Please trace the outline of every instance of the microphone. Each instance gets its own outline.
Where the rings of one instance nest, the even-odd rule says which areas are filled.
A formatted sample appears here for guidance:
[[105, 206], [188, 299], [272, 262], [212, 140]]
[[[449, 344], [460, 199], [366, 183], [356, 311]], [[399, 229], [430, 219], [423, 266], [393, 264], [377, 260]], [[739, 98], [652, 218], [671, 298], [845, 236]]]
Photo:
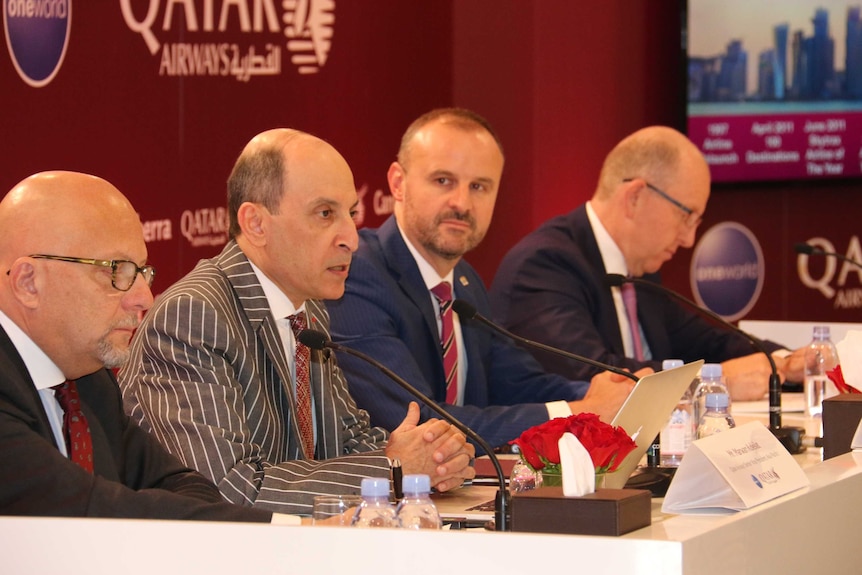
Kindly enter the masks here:
[[406, 391], [421, 401], [477, 444], [485, 451], [493, 464], [498, 477], [499, 489], [495, 498], [495, 526], [498, 531], [511, 531], [510, 518], [510, 495], [506, 487], [506, 479], [499, 460], [485, 440], [475, 432], [446, 411], [442, 407], [377, 360], [359, 351], [333, 342], [325, 333], [316, 330], [304, 329], [297, 336], [298, 341], [309, 348], [317, 350], [330, 349], [352, 355], [374, 366]]
[[833, 257], [849, 263], [857, 267], [862, 268], [862, 263], [852, 259], [842, 254], [835, 252], [829, 252], [807, 243], [795, 243], [794, 248], [797, 253], [804, 255], [820, 255]]
[[579, 355], [516, 335], [481, 315], [473, 305], [461, 299], [455, 299], [452, 303], [452, 310], [464, 319], [478, 321], [495, 331], [509, 338], [525, 345], [591, 365], [600, 369], [618, 374], [638, 382], [638, 377], [628, 371]]
[[806, 451], [802, 439], [805, 433], [804, 429], [796, 427], [782, 427], [781, 418], [781, 383], [773, 357], [767, 352], [762, 341], [750, 334], [740, 329], [709, 309], [700, 306], [676, 292], [659, 284], [636, 277], [627, 277], [620, 274], [606, 274], [606, 284], [612, 287], [619, 287], [626, 282], [640, 285], [661, 292], [709, 317], [726, 328], [746, 338], [755, 349], [765, 355], [769, 362], [771, 370], [769, 381], [769, 429], [791, 454], [796, 454]]

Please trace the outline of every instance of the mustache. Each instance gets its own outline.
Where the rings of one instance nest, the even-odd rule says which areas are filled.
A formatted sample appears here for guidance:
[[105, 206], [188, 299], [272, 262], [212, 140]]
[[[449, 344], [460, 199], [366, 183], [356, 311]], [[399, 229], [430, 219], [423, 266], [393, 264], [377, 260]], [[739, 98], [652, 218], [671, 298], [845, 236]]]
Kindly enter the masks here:
[[439, 224], [446, 220], [454, 220], [468, 222], [471, 228], [475, 228], [476, 224], [475, 219], [470, 212], [462, 212], [455, 210], [451, 210], [440, 214], [437, 218], [436, 224]]
[[117, 321], [112, 325], [111, 329], [115, 329], [130, 328], [135, 329], [140, 325], [140, 320], [136, 317], [127, 317]]

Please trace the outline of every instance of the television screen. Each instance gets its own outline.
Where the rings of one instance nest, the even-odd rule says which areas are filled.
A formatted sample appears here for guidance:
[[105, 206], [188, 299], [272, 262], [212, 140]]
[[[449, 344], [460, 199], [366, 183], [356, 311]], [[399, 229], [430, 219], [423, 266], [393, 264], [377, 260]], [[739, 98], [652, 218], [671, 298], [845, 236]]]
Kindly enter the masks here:
[[700, 147], [710, 165], [714, 182], [725, 182], [819, 178], [845, 178], [862, 176], [862, 0], [855, 3], [841, 0], [688, 0], [685, 45], [687, 52], [687, 134]]

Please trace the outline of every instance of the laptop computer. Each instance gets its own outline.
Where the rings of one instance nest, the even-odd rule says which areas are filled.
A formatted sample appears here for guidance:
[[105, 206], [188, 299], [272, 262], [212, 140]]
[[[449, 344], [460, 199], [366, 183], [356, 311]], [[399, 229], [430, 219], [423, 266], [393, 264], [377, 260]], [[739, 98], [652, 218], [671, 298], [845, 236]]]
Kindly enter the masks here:
[[[691, 384], [704, 362], [702, 359], [682, 366], [654, 373], [640, 378], [612, 421], [613, 426], [621, 426], [635, 441], [636, 447], [624, 460], [615, 472], [605, 476], [604, 484], [605, 488], [623, 488], [657, 435], [667, 422], [670, 415], [685, 391]], [[482, 518], [493, 519], [493, 501], [478, 505], [475, 497], [471, 496], [461, 498], [456, 491], [448, 496], [442, 496], [437, 500], [443, 518], [464, 517], [474, 520]]]

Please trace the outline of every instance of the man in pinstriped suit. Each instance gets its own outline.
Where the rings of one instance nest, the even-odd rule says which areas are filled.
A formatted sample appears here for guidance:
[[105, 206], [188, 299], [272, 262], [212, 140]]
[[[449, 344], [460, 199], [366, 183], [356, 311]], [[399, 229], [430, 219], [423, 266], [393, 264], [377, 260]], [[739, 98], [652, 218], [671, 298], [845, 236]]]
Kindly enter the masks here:
[[411, 405], [406, 418], [390, 437], [383, 429], [370, 427], [368, 414], [356, 406], [333, 355], [312, 349], [310, 366], [315, 453], [303, 453], [294, 392], [295, 370], [294, 359], [295, 339], [286, 317], [304, 310], [310, 327], [329, 333], [329, 317], [319, 299], [340, 297], [358, 239], [353, 217], [357, 199], [352, 173], [340, 153], [322, 140], [295, 130], [275, 129], [256, 136], [242, 152], [227, 183], [232, 238], [219, 256], [199, 263], [194, 270], [161, 296], [133, 338], [131, 359], [120, 375], [127, 411], [183, 461], [212, 479], [228, 501], [294, 514], [310, 514], [314, 494], [356, 492], [363, 476], [389, 476], [389, 459], [399, 458], [406, 473], [428, 473], [439, 490], [451, 489], [475, 474], [468, 463], [475, 452], [461, 434], [445, 422], [435, 420], [419, 425], [419, 407]]

